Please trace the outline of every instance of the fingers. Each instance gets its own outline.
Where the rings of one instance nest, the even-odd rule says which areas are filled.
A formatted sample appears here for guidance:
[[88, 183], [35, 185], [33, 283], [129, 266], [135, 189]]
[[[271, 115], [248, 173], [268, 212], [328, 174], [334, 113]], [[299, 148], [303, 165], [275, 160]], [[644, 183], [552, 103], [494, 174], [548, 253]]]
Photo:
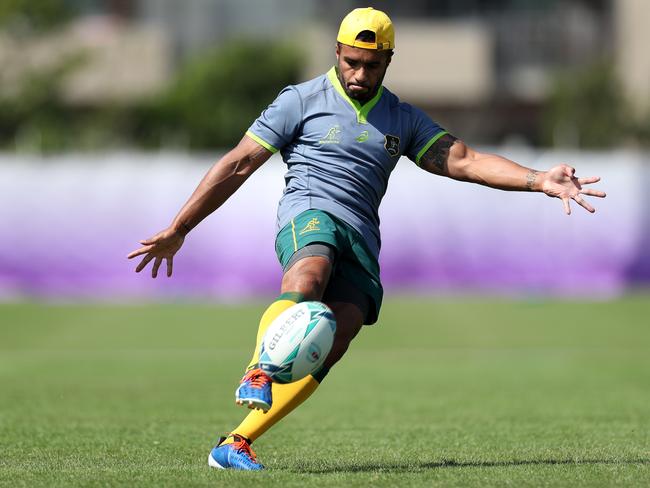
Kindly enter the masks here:
[[590, 177], [580, 178], [578, 179], [578, 183], [581, 185], [595, 183], [599, 181], [600, 181], [600, 177], [596, 176], [592, 176], [594, 177]]
[[591, 189], [582, 189], [578, 192], [585, 195], [592, 196], [602, 198], [606, 197], [606, 193], [605, 192]]
[[564, 165], [563, 168], [565, 175], [571, 178], [573, 178], [575, 173], [575, 168], [572, 167], [567, 165]]
[[132, 252], [126, 257], [129, 259], [147, 253], [151, 249], [158, 239], [154, 237], [140, 241], [138, 242], [144, 246]]
[[130, 253], [127, 257], [127, 260], [149, 252], [153, 248], [157, 241], [158, 240], [154, 237], [147, 239], [139, 241], [142, 247]]
[[154, 264], [152, 268], [152, 278], [156, 278], [157, 276], [158, 270], [162, 262], [162, 258], [160, 257], [156, 257], [155, 260]]
[[168, 258], [167, 259], [167, 277], [171, 277], [172, 276], [173, 264], [173, 256]]
[[168, 277], [172, 277], [173, 267], [173, 256], [168, 257], [162, 256], [156, 256], [156, 253], [152, 253], [151, 249], [155, 246], [151, 245], [149, 246], [145, 246], [131, 253], [126, 257], [129, 259], [143, 254], [147, 254], [138, 265], [135, 271], [138, 273], [144, 269], [153, 259], [155, 259], [154, 264], [152, 267], [152, 278], [156, 278], [163, 259], [166, 259], [166, 273]]
[[570, 215], [571, 213], [570, 205], [569, 200], [568, 198], [562, 198], [562, 200], [564, 208], [566, 215]]
[[594, 207], [590, 205], [590, 204], [581, 197], [577, 195], [573, 197], [574, 201], [591, 213], [594, 213], [595, 211]]
[[137, 256], [146, 255], [134, 270], [139, 273], [155, 258], [151, 273], [152, 278], [156, 278], [160, 267], [164, 258], [166, 261], [166, 273], [168, 277], [172, 277], [173, 263], [173, 255], [178, 249], [182, 243], [182, 237], [179, 243], [174, 241], [179, 239], [174, 235], [172, 239], [163, 231], [150, 238], [139, 241], [143, 246], [128, 254], [126, 258], [131, 259]]
[[140, 255], [145, 254], [151, 250], [153, 246], [149, 245], [140, 248], [134, 251], [127, 255], [127, 259], [131, 259]]
[[151, 254], [147, 254], [142, 260], [136, 268], [136, 272], [138, 273], [144, 269], [149, 262], [155, 257]]

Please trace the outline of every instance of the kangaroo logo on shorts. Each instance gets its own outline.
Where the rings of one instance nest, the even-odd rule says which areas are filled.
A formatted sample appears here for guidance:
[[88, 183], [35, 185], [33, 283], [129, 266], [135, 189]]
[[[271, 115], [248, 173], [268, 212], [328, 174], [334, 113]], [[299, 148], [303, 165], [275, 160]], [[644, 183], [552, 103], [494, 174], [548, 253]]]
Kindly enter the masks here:
[[386, 133], [385, 138], [385, 148], [390, 156], [393, 157], [397, 156], [399, 154], [400, 138]]
[[321, 223], [320, 222], [317, 218], [312, 218], [299, 233], [299, 235], [309, 232], [320, 230], [321, 229], [317, 226]]

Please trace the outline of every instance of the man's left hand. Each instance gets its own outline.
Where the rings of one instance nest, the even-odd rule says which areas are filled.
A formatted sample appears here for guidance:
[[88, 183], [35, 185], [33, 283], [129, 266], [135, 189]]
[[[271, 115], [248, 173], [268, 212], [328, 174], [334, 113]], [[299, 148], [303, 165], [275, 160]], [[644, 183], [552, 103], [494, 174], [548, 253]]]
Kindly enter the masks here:
[[595, 208], [582, 198], [582, 195], [587, 195], [602, 198], [606, 197], [606, 193], [595, 189], [586, 189], [582, 186], [594, 183], [600, 181], [600, 177], [594, 176], [592, 177], [580, 178], [575, 177], [575, 169], [565, 164], [561, 164], [552, 168], [547, 172], [543, 174], [541, 189], [544, 193], [550, 197], [555, 197], [561, 199], [563, 203], [566, 215], [571, 215], [570, 200], [574, 200], [578, 204], [591, 213], [595, 212]]

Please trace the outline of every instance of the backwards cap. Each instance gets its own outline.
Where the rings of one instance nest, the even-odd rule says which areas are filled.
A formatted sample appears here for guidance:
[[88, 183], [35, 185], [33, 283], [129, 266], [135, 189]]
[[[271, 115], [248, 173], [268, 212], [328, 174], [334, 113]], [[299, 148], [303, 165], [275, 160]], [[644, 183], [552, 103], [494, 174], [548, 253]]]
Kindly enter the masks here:
[[[385, 50], [394, 49], [394, 29], [391, 20], [384, 12], [369, 7], [354, 9], [345, 17], [341, 23], [337, 38], [338, 42], [354, 47], [377, 50]], [[375, 42], [365, 42], [355, 39], [361, 31], [369, 31], [375, 34]]]

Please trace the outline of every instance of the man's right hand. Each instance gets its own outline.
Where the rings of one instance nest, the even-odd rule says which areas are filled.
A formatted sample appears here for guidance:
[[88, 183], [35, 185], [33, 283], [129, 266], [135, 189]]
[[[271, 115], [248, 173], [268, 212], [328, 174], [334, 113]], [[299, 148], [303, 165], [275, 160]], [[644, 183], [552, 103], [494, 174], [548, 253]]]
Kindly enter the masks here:
[[155, 259], [152, 269], [152, 277], [155, 278], [164, 258], [167, 262], [167, 276], [172, 276], [173, 257], [183, 244], [185, 236], [191, 229], [182, 223], [192, 222], [192, 228], [218, 208], [237, 190], [252, 173], [271, 157], [272, 151], [264, 147], [246, 134], [236, 147], [230, 151], [212, 166], [174, 220], [172, 225], [149, 239], [141, 241], [142, 247], [130, 253], [127, 257], [131, 259], [141, 255], [146, 255], [136, 268], [136, 272], [142, 271], [150, 261]]
[[151, 261], [155, 259], [152, 269], [152, 278], [156, 278], [158, 270], [164, 258], [167, 263], [167, 276], [171, 278], [173, 267], [173, 256], [181, 247], [184, 241], [184, 237], [177, 231], [169, 227], [148, 239], [140, 241], [142, 247], [130, 253], [127, 257], [129, 259], [145, 254], [145, 256], [136, 268], [136, 272], [142, 271], [147, 265]]

